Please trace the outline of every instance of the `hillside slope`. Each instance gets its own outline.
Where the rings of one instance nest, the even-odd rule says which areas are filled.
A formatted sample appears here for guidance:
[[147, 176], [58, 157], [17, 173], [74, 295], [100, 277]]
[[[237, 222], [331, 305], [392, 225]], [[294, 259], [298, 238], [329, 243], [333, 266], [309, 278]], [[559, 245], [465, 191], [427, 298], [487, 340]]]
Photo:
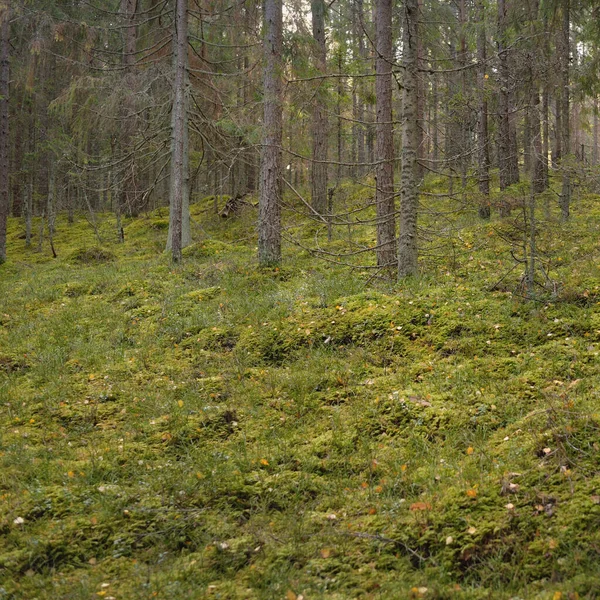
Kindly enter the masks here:
[[0, 598], [163, 598], [488, 598], [595, 598], [600, 596], [600, 291], [598, 198], [588, 196], [567, 226], [553, 222], [543, 234], [546, 264], [558, 286], [529, 302], [519, 296], [518, 271], [498, 230], [503, 224], [467, 223], [449, 252], [425, 254], [425, 276], [400, 285], [372, 284], [370, 270], [354, 270], [316, 259], [307, 251], [289, 245], [282, 269], [256, 271], [252, 210], [222, 223], [207, 218], [201, 205], [193, 207], [202, 227], [182, 266], [174, 268], [162, 251], [166, 230], [165, 210], [127, 224], [125, 245], [110, 242], [109, 216], [102, 217], [102, 248], [83, 217], [74, 226], [60, 220], [55, 243], [59, 258], [24, 250], [20, 223], [10, 222], [9, 260], [0, 270]]

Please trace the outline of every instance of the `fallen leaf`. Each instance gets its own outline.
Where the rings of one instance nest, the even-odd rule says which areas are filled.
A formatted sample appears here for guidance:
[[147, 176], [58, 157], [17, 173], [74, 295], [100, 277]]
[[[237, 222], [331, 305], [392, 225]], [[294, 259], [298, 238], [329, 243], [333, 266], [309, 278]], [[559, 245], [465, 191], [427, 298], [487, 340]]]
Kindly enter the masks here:
[[468, 489], [466, 493], [468, 497], [472, 498], [476, 498], [477, 496], [477, 490], [474, 488], [470, 488], [472, 489]]
[[413, 511], [421, 511], [428, 510], [432, 507], [429, 503], [423, 502], [415, 502], [410, 505], [410, 510]]
[[466, 452], [468, 455], [472, 455], [474, 451], [474, 448], [470, 446], [470, 447], [467, 448]]
[[331, 555], [331, 549], [327, 548], [323, 548], [320, 552], [321, 557], [325, 559], [330, 557]]
[[431, 403], [419, 397], [415, 396], [408, 396], [408, 400], [417, 405], [425, 407], [431, 407], [432, 405]]

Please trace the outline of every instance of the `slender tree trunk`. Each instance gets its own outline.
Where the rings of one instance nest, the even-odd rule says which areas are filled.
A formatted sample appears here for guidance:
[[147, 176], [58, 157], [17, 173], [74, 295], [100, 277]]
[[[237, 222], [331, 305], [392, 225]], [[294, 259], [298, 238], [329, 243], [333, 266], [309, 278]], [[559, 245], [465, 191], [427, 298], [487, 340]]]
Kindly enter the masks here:
[[[425, 119], [425, 109], [426, 101], [424, 79], [425, 75], [417, 70], [417, 121], [416, 138], [417, 160], [415, 168], [416, 175], [418, 182], [424, 177], [424, 167], [426, 155], [426, 147], [424, 143]], [[422, 68], [424, 56], [424, 50], [421, 36], [418, 37], [417, 44], [417, 69]], [[422, 13], [423, 4], [424, 0], [418, 0], [418, 12]]]
[[167, 249], [171, 249], [173, 261], [177, 263], [181, 261], [182, 255], [182, 248], [190, 243], [189, 224], [188, 165], [189, 160], [188, 147], [188, 107], [187, 62], [188, 58], [187, 7], [187, 0], [176, 0], [176, 7], [174, 41], [174, 68], [175, 72], [172, 117], [170, 198], [170, 222]]
[[562, 97], [561, 105], [562, 129], [560, 133], [563, 156], [561, 161], [562, 165], [562, 185], [560, 201], [561, 216], [562, 220], [566, 220], [570, 217], [571, 185], [569, 166], [564, 164], [571, 152], [570, 143], [570, 94], [569, 90], [570, 80], [569, 66], [570, 54], [570, 0], [563, 0], [562, 23], [560, 51], [559, 54]]
[[394, 188], [394, 158], [392, 114], [392, 0], [377, 0], [376, 5], [376, 109], [377, 113], [376, 138], [376, 202], [377, 224], [377, 264], [381, 267], [391, 267], [396, 263], [395, 248], [396, 230]]
[[[353, 136], [353, 162], [358, 163], [354, 168], [354, 177], [362, 177], [365, 172], [364, 164], [366, 160], [365, 133], [365, 110], [363, 94], [363, 81], [359, 78], [355, 78], [353, 82], [353, 117], [355, 121], [352, 128]], [[364, 4], [363, 0], [353, 0], [352, 7], [352, 11], [354, 42], [354, 46], [357, 50], [356, 59], [360, 66], [360, 71], [363, 72], [367, 65], [367, 50], [364, 38]]]
[[282, 159], [281, 150], [283, 121], [282, 106], [282, 73], [281, 60], [283, 45], [283, 33], [282, 0], [264, 0], [265, 35], [264, 40], [264, 73], [263, 77], [264, 101], [263, 142], [261, 155], [258, 236], [258, 257], [260, 266], [278, 265], [281, 260], [281, 212], [282, 190]]
[[[327, 97], [325, 79], [318, 81], [314, 99], [312, 131], [313, 153], [311, 166], [312, 174], [311, 180], [312, 188], [312, 206], [321, 216], [327, 212], [327, 193], [328, 171], [327, 159], [328, 155], [328, 136]], [[318, 75], [326, 75], [326, 56], [325, 21], [325, 0], [311, 0], [313, 34], [315, 45], [315, 64]]]
[[597, 166], [599, 157], [598, 150], [599, 119], [598, 112], [599, 108], [598, 103], [598, 98], [594, 96], [593, 105], [593, 128], [592, 153], [592, 162], [593, 166]]
[[433, 114], [432, 125], [433, 133], [432, 148], [434, 165], [437, 167], [437, 162], [439, 159], [439, 134], [438, 130], [439, 126], [438, 112], [439, 108], [439, 102], [438, 79], [434, 76], [432, 79], [432, 92]]
[[458, 55], [458, 65], [461, 69], [460, 73], [461, 93], [463, 100], [460, 110], [459, 132], [458, 139], [459, 137], [460, 155], [459, 162], [461, 178], [461, 185], [464, 195], [467, 184], [467, 174], [469, 166], [469, 109], [466, 103], [466, 99], [468, 94], [467, 87], [467, 72], [466, 68], [468, 59], [466, 35], [467, 19], [465, 0], [459, 0], [459, 6], [460, 42], [460, 47]]
[[550, 139], [549, 118], [549, 98], [548, 83], [543, 83], [542, 102], [542, 128], [543, 132], [542, 153], [543, 186], [544, 191], [549, 188], [549, 168], [548, 163]]
[[[135, 22], [138, 0], [121, 0], [121, 8], [120, 6], [123, 44], [122, 63], [124, 67], [125, 83], [129, 89], [133, 84], [133, 69], [136, 61], [137, 31], [137, 26]], [[118, 220], [122, 211], [126, 209], [135, 216], [139, 211], [135, 190], [136, 184], [136, 176], [135, 157], [131, 156], [123, 165], [123, 173], [120, 184], [120, 193], [115, 206]], [[135, 123], [134, 110], [129, 94], [120, 109], [121, 128], [120, 143], [121, 152], [124, 157], [131, 152], [131, 141], [134, 134]]]
[[554, 98], [555, 111], [554, 134], [554, 146], [552, 156], [552, 165], [554, 169], [558, 169], [562, 158], [562, 105], [560, 90], [558, 89]]
[[53, 239], [55, 231], [56, 211], [56, 165], [54, 156], [51, 156], [49, 162], [48, 194], [46, 200], [46, 212], [48, 220], [47, 223], [49, 238]]
[[478, 183], [479, 191], [482, 196], [479, 207], [479, 216], [483, 219], [489, 219], [491, 215], [490, 202], [490, 177], [489, 172], [490, 168], [488, 122], [488, 108], [486, 84], [486, 62], [487, 62], [485, 16], [483, 0], [477, 0], [477, 20], [479, 24], [479, 29], [477, 39], [477, 53], [478, 67], [477, 78], [479, 90], [478, 140]]
[[[336, 186], [340, 184], [342, 177], [342, 166], [344, 151], [343, 124], [342, 109], [342, 101], [344, 93], [344, 80], [338, 76], [337, 81], [337, 160], [338, 164], [337, 167]], [[341, 50], [338, 50], [338, 72], [341, 73], [343, 66], [343, 56]]]
[[6, 245], [7, 223], [10, 208], [9, 203], [9, 91], [10, 71], [9, 67], [10, 49], [10, 4], [7, 0], [0, 12], [0, 129], [0, 264], [6, 260]]
[[17, 217], [22, 216], [23, 212], [23, 182], [22, 175], [23, 153], [23, 121], [25, 98], [25, 94], [21, 93], [15, 96], [18, 98], [15, 118], [18, 119], [13, 129], [14, 134], [11, 157], [9, 165], [9, 173], [11, 174], [10, 197], [12, 216]]
[[[498, 160], [500, 184], [500, 189], [502, 190], [519, 181], [514, 122], [512, 114], [512, 97], [510, 79], [509, 50], [506, 40], [507, 31], [507, 0], [498, 0], [498, 42], [499, 76], [500, 89], [498, 103], [499, 120], [498, 127]], [[508, 211], [505, 206], [501, 213], [506, 214]]]
[[27, 211], [25, 215], [26, 238], [25, 247], [31, 247], [32, 224], [34, 209], [34, 201], [35, 179], [36, 170], [31, 158], [35, 155], [37, 146], [36, 125], [36, 98], [35, 94], [31, 94], [29, 109], [29, 130], [28, 134], [29, 142], [29, 152], [30, 158], [28, 164], [28, 180]]
[[417, 0], [405, 0], [402, 20], [404, 36], [404, 76], [402, 142], [401, 206], [400, 213], [400, 231], [398, 251], [398, 273], [400, 278], [417, 274], [418, 267], [417, 234], [418, 194], [415, 166], [416, 160], [417, 92], [418, 5]]
[[[550, 141], [549, 114], [549, 103], [550, 97], [549, 88], [550, 84], [547, 80], [542, 83], [542, 112], [541, 116], [542, 124], [542, 154], [543, 190], [549, 189], [549, 167], [548, 163], [549, 159]], [[550, 59], [550, 49], [548, 31], [548, 18], [544, 14], [543, 23], [543, 30], [544, 40], [543, 44], [544, 52], [544, 67], [547, 71]]]

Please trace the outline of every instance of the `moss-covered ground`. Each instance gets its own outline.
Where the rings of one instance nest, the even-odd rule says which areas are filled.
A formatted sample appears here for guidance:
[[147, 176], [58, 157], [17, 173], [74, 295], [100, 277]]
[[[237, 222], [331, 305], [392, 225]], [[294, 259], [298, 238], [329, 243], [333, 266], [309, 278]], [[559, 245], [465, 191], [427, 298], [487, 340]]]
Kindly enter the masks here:
[[[22, 222], [10, 221], [8, 260], [0, 269], [0, 599], [130, 599], [505, 598], [563, 599], [600, 598], [600, 198], [580, 193], [571, 222], [562, 224], [552, 217], [540, 230], [541, 262], [548, 276], [532, 301], [522, 298], [522, 265], [514, 261], [508, 246], [522, 235], [508, 220], [477, 221], [474, 212], [425, 214], [422, 277], [396, 285], [381, 280], [368, 267], [354, 269], [317, 258], [304, 248], [315, 242], [318, 226], [285, 229], [304, 245], [286, 244], [282, 268], [259, 271], [255, 259], [254, 208], [228, 220], [210, 216], [210, 202], [193, 205], [196, 244], [186, 250], [183, 265], [174, 267], [163, 251], [167, 225], [165, 209], [126, 223], [124, 244], [117, 244], [110, 215], [99, 215], [101, 246], [83, 214], [71, 225], [59, 217], [54, 243], [59, 258], [24, 247]], [[356, 228], [320, 245], [334, 252], [348, 244], [354, 251], [373, 238], [369, 228]], [[338, 262], [373, 260], [358, 252]], [[348, 206], [360, 191], [347, 188]]]

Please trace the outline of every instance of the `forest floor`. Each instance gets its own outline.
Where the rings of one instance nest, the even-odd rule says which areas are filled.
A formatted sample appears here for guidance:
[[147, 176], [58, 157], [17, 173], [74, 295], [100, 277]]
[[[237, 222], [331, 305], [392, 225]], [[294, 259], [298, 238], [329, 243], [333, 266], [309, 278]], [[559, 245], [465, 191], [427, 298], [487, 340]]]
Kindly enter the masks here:
[[[183, 265], [174, 267], [163, 252], [167, 225], [165, 209], [126, 223], [124, 244], [117, 244], [110, 215], [98, 215], [101, 246], [84, 214], [70, 225], [60, 216], [54, 241], [58, 256], [25, 248], [21, 221], [9, 224], [9, 261], [0, 268], [0, 599], [220, 599], [475, 598], [567, 599], [600, 597], [600, 197], [580, 193], [570, 222], [562, 225], [554, 216], [539, 228], [540, 259], [548, 275], [533, 301], [522, 298], [522, 266], [512, 258], [522, 236], [509, 220], [478, 221], [473, 210], [423, 247], [423, 277], [395, 285], [372, 279], [372, 269], [354, 269], [317, 259], [307, 250], [287, 243], [281, 269], [257, 270], [253, 207], [227, 220], [210, 215], [211, 199], [193, 205], [197, 243], [186, 250]], [[309, 245], [316, 238], [313, 230], [285, 230]], [[365, 227], [352, 243], [372, 242], [372, 232]], [[340, 239], [324, 245], [332, 251], [346, 243]]]

